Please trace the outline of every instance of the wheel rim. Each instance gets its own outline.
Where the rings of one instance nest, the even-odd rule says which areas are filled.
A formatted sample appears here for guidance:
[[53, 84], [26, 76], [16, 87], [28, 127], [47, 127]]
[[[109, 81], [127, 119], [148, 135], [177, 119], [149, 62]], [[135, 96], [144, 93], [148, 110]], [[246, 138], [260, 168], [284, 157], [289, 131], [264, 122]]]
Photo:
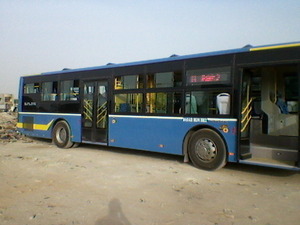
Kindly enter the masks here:
[[67, 132], [64, 128], [60, 128], [60, 130], [59, 128], [56, 134], [56, 138], [59, 143], [61, 143], [65, 142], [67, 136]]
[[209, 163], [213, 161], [216, 158], [217, 154], [217, 147], [215, 143], [210, 139], [204, 138], [197, 140], [195, 147], [195, 151], [196, 155], [199, 159], [205, 163]]

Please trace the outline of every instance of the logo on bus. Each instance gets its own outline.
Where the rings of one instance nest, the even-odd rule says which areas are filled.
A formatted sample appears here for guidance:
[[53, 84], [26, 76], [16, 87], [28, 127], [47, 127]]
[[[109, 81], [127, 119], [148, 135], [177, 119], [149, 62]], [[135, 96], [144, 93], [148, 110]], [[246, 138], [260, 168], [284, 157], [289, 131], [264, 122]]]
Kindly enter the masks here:
[[24, 102], [24, 106], [36, 106], [36, 102]]

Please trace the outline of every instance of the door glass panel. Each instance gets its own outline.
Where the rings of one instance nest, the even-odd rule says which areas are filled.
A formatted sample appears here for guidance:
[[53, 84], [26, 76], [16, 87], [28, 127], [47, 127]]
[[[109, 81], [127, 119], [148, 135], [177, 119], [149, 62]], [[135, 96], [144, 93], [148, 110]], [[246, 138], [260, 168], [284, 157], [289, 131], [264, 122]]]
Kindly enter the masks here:
[[83, 112], [84, 122], [84, 127], [92, 127], [93, 121], [93, 103], [94, 87], [94, 83], [92, 82], [88, 82], [90, 83], [85, 83], [84, 88], [84, 102], [83, 106], [84, 106]]
[[106, 128], [107, 120], [107, 93], [106, 82], [99, 82], [98, 85], [97, 111], [97, 120], [96, 127], [99, 128]]

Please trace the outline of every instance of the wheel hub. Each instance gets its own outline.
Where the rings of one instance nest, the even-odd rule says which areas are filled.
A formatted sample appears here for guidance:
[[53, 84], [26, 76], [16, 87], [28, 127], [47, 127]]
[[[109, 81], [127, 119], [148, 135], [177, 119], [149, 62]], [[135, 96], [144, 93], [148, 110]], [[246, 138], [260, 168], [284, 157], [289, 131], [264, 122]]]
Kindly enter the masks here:
[[57, 140], [61, 143], [65, 141], [66, 140], [67, 134], [65, 129], [61, 128], [57, 133]]
[[195, 151], [198, 158], [204, 162], [208, 163], [212, 161], [216, 158], [217, 152], [217, 148], [215, 144], [212, 140], [208, 139], [199, 139], [196, 144], [196, 151]]

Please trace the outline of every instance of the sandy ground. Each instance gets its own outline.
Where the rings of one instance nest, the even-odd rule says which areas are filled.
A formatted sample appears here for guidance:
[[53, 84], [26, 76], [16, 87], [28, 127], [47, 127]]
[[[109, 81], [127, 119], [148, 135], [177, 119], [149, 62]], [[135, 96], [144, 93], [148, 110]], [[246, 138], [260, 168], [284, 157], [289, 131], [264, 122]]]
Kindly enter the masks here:
[[97, 146], [83, 145], [78, 148], [64, 150], [56, 148], [48, 141], [41, 141], [30, 143], [18, 142], [8, 144], [0, 144], [0, 225], [72, 225], [76, 224], [89, 225], [150, 225], [159, 224], [176, 225], [199, 224], [203, 225], [252, 224], [277, 225], [300, 224], [300, 173], [268, 168], [231, 164], [220, 170], [213, 172], [198, 170], [189, 164], [183, 163], [182, 157], [120, 149], [111, 149]]

